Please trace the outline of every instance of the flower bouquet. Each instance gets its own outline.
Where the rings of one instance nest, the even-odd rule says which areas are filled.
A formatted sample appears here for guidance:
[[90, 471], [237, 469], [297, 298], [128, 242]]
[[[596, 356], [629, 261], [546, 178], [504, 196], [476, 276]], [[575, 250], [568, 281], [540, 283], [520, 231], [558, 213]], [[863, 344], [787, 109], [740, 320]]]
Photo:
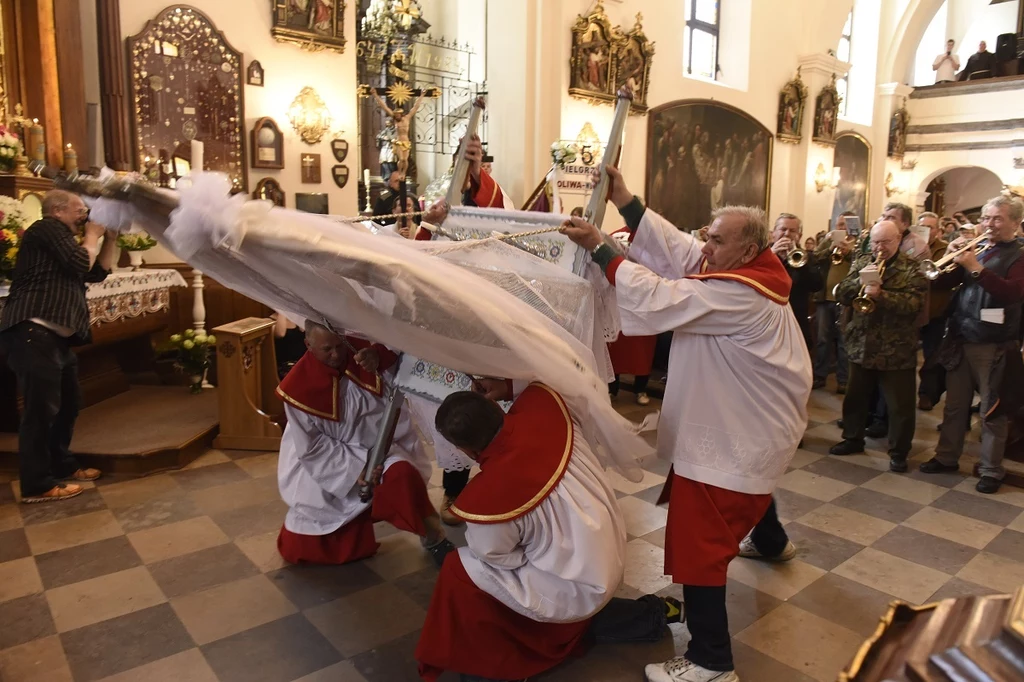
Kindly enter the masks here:
[[171, 335], [166, 349], [175, 354], [174, 366], [176, 370], [188, 376], [191, 393], [201, 393], [205, 374], [210, 365], [211, 349], [215, 348], [216, 337], [212, 335], [207, 335], [201, 330], [197, 332], [191, 329], [186, 329], [183, 333]]
[[139, 270], [143, 262], [142, 256], [142, 252], [150, 249], [157, 245], [157, 242], [145, 232], [135, 232], [133, 233], [125, 233], [118, 236], [117, 241], [117, 245], [122, 249], [129, 252], [130, 264], [134, 270]]
[[29, 219], [23, 211], [21, 203], [12, 197], [0, 196], [0, 281], [10, 279], [13, 274], [20, 245], [26, 230]]
[[13, 130], [3, 125], [0, 125], [0, 171], [7, 172], [11, 172], [14, 167], [14, 161], [22, 152], [22, 144]]
[[565, 166], [574, 162], [578, 155], [578, 149], [574, 143], [568, 142], [557, 141], [551, 145], [551, 154], [553, 164], [559, 168], [564, 170]]

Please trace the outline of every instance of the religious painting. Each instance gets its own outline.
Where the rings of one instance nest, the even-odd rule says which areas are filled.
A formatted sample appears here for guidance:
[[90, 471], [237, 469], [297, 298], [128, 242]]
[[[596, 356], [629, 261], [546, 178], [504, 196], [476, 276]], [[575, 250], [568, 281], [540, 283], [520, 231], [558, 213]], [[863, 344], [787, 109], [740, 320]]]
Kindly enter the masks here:
[[799, 144], [802, 139], [802, 124], [808, 93], [807, 87], [802, 81], [799, 67], [796, 76], [783, 87], [779, 97], [779, 106], [777, 128], [777, 138], [780, 142]]
[[272, 178], [263, 178], [257, 183], [256, 188], [253, 194], [254, 199], [270, 201], [277, 206], [281, 207], [285, 207], [285, 193], [278, 182]]
[[204, 170], [224, 172], [230, 177], [235, 191], [245, 191], [247, 182], [244, 146], [243, 67], [241, 53], [233, 48], [205, 14], [186, 5], [172, 5], [148, 22], [140, 33], [128, 38], [131, 94], [133, 101], [133, 141], [137, 167], [145, 169], [154, 181], [166, 186], [175, 186], [177, 178], [185, 174], [191, 154], [191, 142], [196, 139], [204, 144]]
[[823, 88], [816, 98], [814, 125], [812, 138], [814, 142], [829, 146], [835, 145], [835, 135], [841, 98], [837, 91], [835, 74], [833, 74], [830, 83]]
[[851, 131], [845, 131], [837, 135], [833, 165], [840, 169], [839, 182], [835, 190], [834, 203], [831, 216], [833, 226], [841, 212], [852, 211], [861, 218], [861, 224], [867, 224], [866, 212], [868, 207], [871, 153], [870, 146], [867, 140], [859, 134]]
[[635, 27], [624, 36], [613, 53], [614, 58], [615, 94], [622, 87], [629, 87], [633, 94], [632, 112], [642, 113], [647, 111], [647, 99], [649, 87], [649, 78], [651, 63], [654, 52], [654, 44], [647, 39], [642, 28], [642, 14], [637, 13]]
[[305, 184], [319, 184], [321, 181], [321, 154], [303, 153], [300, 160], [301, 166], [301, 182]]
[[888, 157], [900, 159], [905, 155], [907, 132], [909, 121], [909, 115], [906, 109], [906, 99], [899, 109], [893, 113], [890, 123], [890, 129], [888, 141]]
[[648, 205], [682, 230], [693, 231], [709, 224], [712, 211], [727, 205], [747, 205], [768, 209], [773, 136], [769, 129], [743, 111], [715, 101], [694, 99], [671, 102], [651, 110], [648, 123], [646, 197]]
[[265, 74], [262, 66], [258, 60], [252, 60], [247, 69], [246, 81], [248, 85], [263, 87], [265, 84]]
[[[570, 95], [590, 100], [614, 101], [616, 96], [615, 77], [613, 55], [622, 39], [618, 31], [613, 28], [604, 10], [602, 2], [598, 0], [593, 12], [586, 16], [579, 15], [572, 29], [572, 49], [570, 63]], [[646, 72], [642, 75], [646, 82]]]
[[328, 204], [329, 206], [328, 195], [324, 193], [296, 193], [296, 209], [305, 212], [325, 215], [329, 213]]
[[284, 169], [283, 135], [273, 118], [263, 117], [256, 121], [252, 130], [250, 143], [252, 168], [273, 169]]
[[295, 43], [310, 51], [331, 50], [343, 53], [346, 42], [344, 36], [344, 13], [346, 6], [345, 0], [272, 0], [272, 35], [277, 41]]

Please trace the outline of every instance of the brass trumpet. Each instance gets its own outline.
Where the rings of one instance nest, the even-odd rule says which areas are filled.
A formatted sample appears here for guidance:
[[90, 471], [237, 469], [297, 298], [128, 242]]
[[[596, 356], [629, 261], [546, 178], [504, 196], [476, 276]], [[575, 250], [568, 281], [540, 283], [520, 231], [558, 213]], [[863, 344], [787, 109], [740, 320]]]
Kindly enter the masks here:
[[936, 261], [928, 260], [923, 261], [921, 265], [921, 271], [927, 279], [934, 280], [943, 274], [949, 273], [959, 267], [954, 261], [957, 256], [971, 248], [977, 247], [974, 254], [979, 255], [992, 246], [991, 240], [978, 246], [983, 241], [990, 237], [991, 232], [987, 231], [981, 235], [969, 241], [960, 248], [946, 254]]
[[[853, 309], [862, 314], [871, 314], [876, 310], [877, 306], [873, 299], [865, 295], [866, 285], [862, 285], [859, 294], [852, 302]], [[885, 262], [878, 254], [872, 264], [877, 266], [878, 273], [880, 278], [884, 276], [885, 266]]]
[[792, 268], [801, 268], [807, 265], [809, 259], [806, 251], [795, 247], [787, 256], [787, 264]]
[[843, 253], [837, 247], [832, 250], [831, 256], [831, 265], [840, 265], [843, 261], [845, 257]]

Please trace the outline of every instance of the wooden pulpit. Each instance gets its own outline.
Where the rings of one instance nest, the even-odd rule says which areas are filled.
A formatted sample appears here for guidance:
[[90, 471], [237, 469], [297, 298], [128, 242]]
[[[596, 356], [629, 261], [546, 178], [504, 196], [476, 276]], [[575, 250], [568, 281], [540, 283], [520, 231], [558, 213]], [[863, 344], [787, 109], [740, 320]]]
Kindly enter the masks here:
[[278, 382], [277, 366], [273, 340], [274, 320], [251, 317], [220, 326], [212, 330], [217, 339], [217, 359], [218, 393], [220, 413], [220, 432], [214, 443], [214, 448], [271, 451], [278, 449], [283, 430], [284, 410], [282, 402], [275, 392]]

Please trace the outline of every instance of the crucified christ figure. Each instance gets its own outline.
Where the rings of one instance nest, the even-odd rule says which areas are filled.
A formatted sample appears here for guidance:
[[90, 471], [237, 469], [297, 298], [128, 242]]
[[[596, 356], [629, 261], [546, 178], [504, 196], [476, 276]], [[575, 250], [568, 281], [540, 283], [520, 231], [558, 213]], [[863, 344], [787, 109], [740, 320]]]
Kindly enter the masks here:
[[409, 136], [410, 122], [418, 110], [426, 93], [422, 92], [407, 115], [402, 107], [397, 107], [393, 110], [388, 106], [385, 100], [381, 98], [375, 89], [371, 89], [370, 93], [384, 111], [393, 118], [395, 126], [394, 152], [397, 159], [398, 171], [405, 175], [408, 169], [411, 146], [411, 141]]

